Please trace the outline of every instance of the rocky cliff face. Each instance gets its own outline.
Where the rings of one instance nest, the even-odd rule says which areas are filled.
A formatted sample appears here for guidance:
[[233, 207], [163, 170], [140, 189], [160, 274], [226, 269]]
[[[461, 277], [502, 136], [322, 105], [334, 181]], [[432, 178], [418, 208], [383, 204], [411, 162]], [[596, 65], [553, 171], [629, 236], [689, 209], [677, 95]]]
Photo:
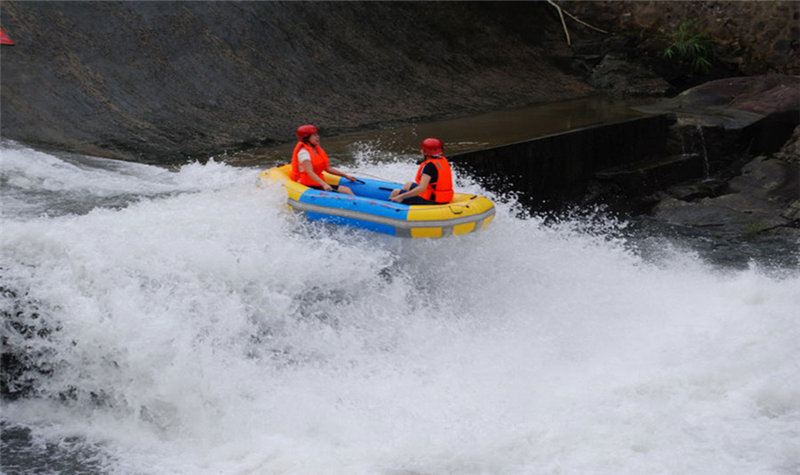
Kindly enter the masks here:
[[563, 39], [555, 10], [543, 2], [496, 3], [420, 2], [28, 2], [3, 1], [1, 25], [17, 46], [2, 46], [2, 136], [33, 144], [110, 157], [153, 162], [181, 160], [248, 146], [290, 141], [298, 124], [313, 121], [329, 134], [394, 121], [468, 114], [472, 112], [584, 96], [593, 89], [556, 65], [571, 54]]

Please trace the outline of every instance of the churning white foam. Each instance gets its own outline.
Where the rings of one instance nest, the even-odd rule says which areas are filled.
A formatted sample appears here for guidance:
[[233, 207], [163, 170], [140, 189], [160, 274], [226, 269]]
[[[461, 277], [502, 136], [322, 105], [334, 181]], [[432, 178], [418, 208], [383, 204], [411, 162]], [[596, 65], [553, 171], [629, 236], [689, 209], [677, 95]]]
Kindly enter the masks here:
[[[57, 192], [38, 195], [43, 202], [74, 192], [90, 211], [46, 216], [5, 210], [2, 234], [2, 285], [54, 329], [48, 338], [14, 342], [38, 349], [54, 370], [34, 383], [41, 396], [4, 404], [3, 417], [52, 440], [78, 434], [108, 453], [108, 470], [120, 473], [411, 474], [796, 474], [800, 468], [800, 321], [800, 275], [794, 271], [777, 278], [758, 269], [717, 271], [686, 251], [666, 251], [655, 261], [636, 256], [630, 244], [612, 233], [587, 232], [580, 221], [546, 227], [538, 217], [520, 217], [514, 204], [498, 203], [497, 219], [482, 232], [440, 240], [402, 240], [361, 231], [309, 223], [285, 209], [282, 189], [253, 186], [258, 169], [238, 169], [214, 162], [188, 165], [175, 172], [144, 165], [84, 161], [79, 167], [47, 154], [21, 149], [3, 151], [5, 183]], [[385, 163], [357, 156], [353, 171], [403, 181], [413, 174], [413, 163], [400, 157]], [[108, 207], [103, 200], [118, 193], [137, 197]], [[460, 188], [483, 192], [466, 177], [459, 177]]]

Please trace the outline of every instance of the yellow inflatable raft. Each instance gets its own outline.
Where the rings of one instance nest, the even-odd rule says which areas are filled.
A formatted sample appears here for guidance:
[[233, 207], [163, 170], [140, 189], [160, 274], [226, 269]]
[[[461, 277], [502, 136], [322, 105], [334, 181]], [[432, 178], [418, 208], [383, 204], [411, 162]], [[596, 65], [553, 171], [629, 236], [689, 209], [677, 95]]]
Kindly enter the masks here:
[[410, 205], [394, 203], [388, 200], [391, 190], [403, 187], [399, 183], [363, 178], [353, 182], [325, 173], [324, 178], [330, 185], [338, 185], [340, 180], [355, 192], [355, 196], [309, 188], [289, 178], [291, 166], [287, 164], [264, 171], [259, 176], [262, 181], [283, 183], [288, 196], [287, 204], [290, 208], [304, 212], [311, 219], [352, 226], [401, 237], [424, 238], [434, 238], [469, 233], [487, 226], [495, 215], [494, 204], [488, 199], [479, 195], [456, 193], [451, 203], [438, 205]]

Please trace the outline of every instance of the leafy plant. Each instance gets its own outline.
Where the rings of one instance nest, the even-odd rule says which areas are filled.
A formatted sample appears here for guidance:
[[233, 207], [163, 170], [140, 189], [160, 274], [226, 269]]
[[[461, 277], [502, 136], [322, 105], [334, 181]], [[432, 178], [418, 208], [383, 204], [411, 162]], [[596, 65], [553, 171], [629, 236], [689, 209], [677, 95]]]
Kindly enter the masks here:
[[696, 20], [684, 20], [679, 25], [677, 30], [666, 37], [668, 44], [662, 55], [666, 58], [675, 61], [681, 65], [690, 69], [692, 73], [704, 73], [710, 71], [714, 57], [715, 41], [706, 33], [700, 30]]

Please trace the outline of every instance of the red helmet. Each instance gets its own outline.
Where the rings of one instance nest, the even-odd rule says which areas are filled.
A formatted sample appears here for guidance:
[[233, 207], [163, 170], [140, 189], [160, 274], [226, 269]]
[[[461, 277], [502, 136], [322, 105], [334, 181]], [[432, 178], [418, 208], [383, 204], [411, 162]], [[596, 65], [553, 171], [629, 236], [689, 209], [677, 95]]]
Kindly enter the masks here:
[[305, 124], [307, 125], [302, 125], [298, 128], [296, 132], [299, 141], [303, 139], [310, 136], [316, 133], [320, 130], [315, 126], [310, 124]]
[[422, 141], [421, 147], [425, 155], [426, 156], [430, 156], [439, 155], [443, 153], [443, 145], [442, 141], [436, 138], [427, 138]]

